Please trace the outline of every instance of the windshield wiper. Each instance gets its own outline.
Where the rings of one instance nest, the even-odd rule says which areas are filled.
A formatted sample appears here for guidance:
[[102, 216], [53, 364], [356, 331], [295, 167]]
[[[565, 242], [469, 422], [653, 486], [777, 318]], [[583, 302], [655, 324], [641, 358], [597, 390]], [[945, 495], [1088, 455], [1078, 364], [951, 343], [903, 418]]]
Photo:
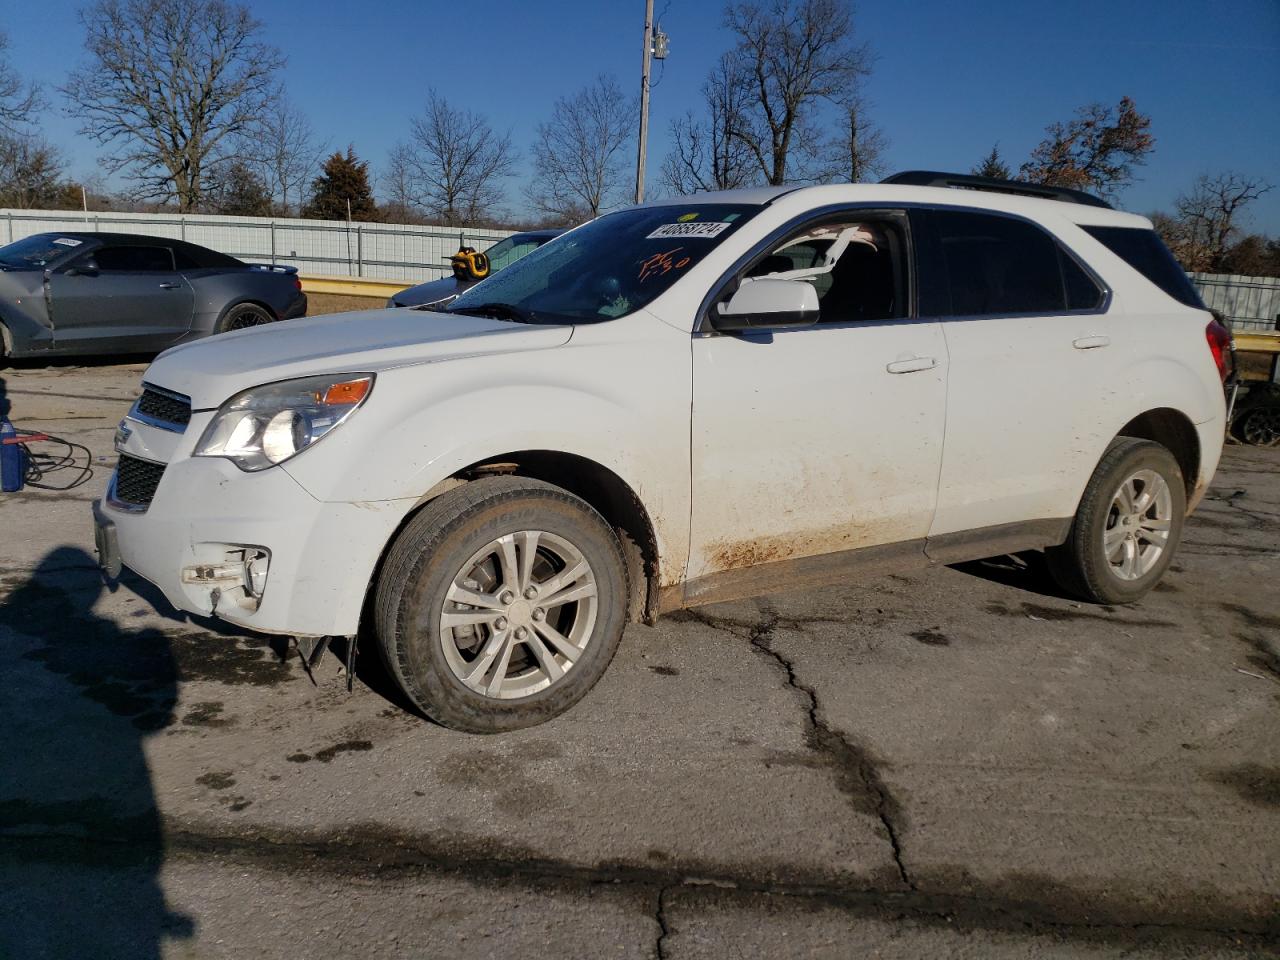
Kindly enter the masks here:
[[534, 314], [509, 304], [500, 302], [491, 302], [473, 306], [455, 307], [448, 308], [446, 312], [487, 317], [500, 320], [507, 319], [522, 323], [534, 323]]

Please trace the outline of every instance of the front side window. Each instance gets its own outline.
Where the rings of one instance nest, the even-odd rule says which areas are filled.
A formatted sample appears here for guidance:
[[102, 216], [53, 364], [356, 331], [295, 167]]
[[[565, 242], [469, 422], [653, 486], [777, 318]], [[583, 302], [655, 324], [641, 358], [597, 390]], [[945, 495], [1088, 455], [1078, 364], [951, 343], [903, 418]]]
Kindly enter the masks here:
[[771, 277], [809, 283], [817, 290], [820, 309], [819, 323], [842, 323], [891, 319], [907, 316], [906, 279], [903, 235], [896, 221], [876, 217], [858, 218], [848, 217], [811, 225], [788, 237], [745, 271], [747, 278]]
[[701, 204], [694, 203], [632, 209], [602, 216], [537, 249], [458, 297], [447, 309], [452, 313], [470, 313], [534, 323], [591, 323], [611, 320], [643, 307], [665, 291], [762, 209], [759, 205], [731, 204]]
[[174, 270], [174, 263], [172, 254], [167, 248], [146, 246], [114, 246], [100, 249], [93, 255], [99, 270], [105, 272], [166, 272]]

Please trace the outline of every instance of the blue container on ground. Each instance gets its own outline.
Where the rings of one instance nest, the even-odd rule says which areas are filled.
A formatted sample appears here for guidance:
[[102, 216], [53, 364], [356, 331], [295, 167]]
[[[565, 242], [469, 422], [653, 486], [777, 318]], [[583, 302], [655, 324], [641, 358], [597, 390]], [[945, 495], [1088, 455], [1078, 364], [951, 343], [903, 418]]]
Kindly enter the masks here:
[[19, 434], [7, 419], [0, 418], [0, 491], [7, 492], [20, 491], [24, 485], [27, 463], [27, 452], [25, 446], [17, 441]]

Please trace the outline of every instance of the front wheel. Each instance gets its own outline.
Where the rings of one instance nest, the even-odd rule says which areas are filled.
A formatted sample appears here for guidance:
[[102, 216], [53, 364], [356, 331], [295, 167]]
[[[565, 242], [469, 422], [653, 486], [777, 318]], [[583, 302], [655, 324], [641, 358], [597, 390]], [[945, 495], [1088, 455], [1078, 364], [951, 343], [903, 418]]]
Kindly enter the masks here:
[[621, 549], [613, 531], [587, 503], [555, 486], [526, 478], [500, 477], [474, 481], [431, 502], [408, 524], [391, 547], [377, 585], [376, 612], [379, 644], [387, 666], [408, 697], [431, 718], [446, 726], [477, 733], [502, 732], [541, 723], [569, 709], [588, 692], [604, 672], [615, 653], [625, 623], [627, 584]]
[[1161, 579], [1179, 543], [1186, 512], [1185, 485], [1179, 465], [1167, 448], [1154, 442], [1121, 436], [1112, 442], [1096, 469], [1084, 493], [1066, 543], [1047, 552], [1049, 570], [1058, 584], [1067, 592], [1098, 603], [1131, 603], [1141, 598]]

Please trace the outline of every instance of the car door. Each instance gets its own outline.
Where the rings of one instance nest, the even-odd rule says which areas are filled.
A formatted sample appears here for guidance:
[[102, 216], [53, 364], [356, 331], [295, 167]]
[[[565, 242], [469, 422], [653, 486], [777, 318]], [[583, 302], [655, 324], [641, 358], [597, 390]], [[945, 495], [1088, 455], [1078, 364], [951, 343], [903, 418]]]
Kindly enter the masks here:
[[170, 345], [189, 329], [195, 298], [190, 284], [175, 268], [172, 251], [165, 246], [140, 243], [108, 243], [62, 266], [48, 279], [48, 296], [56, 349], [76, 352], [154, 350]]
[[[776, 276], [815, 284], [822, 318], [812, 327], [736, 335], [701, 333], [693, 340], [692, 483], [691, 542], [688, 595], [700, 595], [698, 579], [760, 564], [896, 544], [923, 558], [923, 543], [933, 516], [943, 437], [947, 361], [940, 323], [914, 320], [910, 300], [909, 228], [905, 217], [886, 212], [850, 211], [802, 226], [769, 247], [738, 276]], [[863, 225], [874, 242], [849, 244], [827, 273], [821, 263], [834, 249], [817, 238], [833, 223], [839, 236], [847, 225]], [[737, 288], [731, 281], [720, 301]]]
[[1123, 382], [1106, 307], [1109, 299], [1105, 286], [1047, 230], [1030, 220], [994, 212], [944, 208], [912, 213], [914, 232], [918, 239], [921, 314], [940, 319], [950, 359], [947, 424], [936, 515], [930, 533], [929, 556], [945, 561], [947, 544], [971, 541], [970, 531], [1009, 535], [1010, 542], [991, 547], [996, 553], [1042, 544], [1063, 529], [1108, 437], [1105, 393]]

